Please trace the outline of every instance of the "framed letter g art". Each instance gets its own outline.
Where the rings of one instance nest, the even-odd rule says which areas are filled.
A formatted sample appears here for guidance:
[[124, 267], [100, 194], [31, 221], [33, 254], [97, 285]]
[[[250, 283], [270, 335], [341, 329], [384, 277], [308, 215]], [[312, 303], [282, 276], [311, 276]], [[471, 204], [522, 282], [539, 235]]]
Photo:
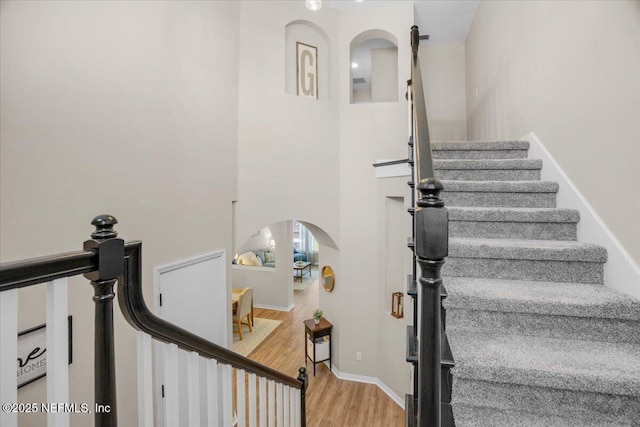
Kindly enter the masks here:
[[318, 78], [317, 73], [318, 69], [317, 64], [317, 48], [303, 43], [298, 42], [296, 43], [297, 65], [297, 95], [300, 96], [318, 99]]

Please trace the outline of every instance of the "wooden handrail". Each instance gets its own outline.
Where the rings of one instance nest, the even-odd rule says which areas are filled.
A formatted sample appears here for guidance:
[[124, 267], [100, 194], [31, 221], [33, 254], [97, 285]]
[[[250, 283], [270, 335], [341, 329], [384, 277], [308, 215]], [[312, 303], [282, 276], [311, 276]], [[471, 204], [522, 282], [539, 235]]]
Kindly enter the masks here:
[[95, 306], [95, 390], [96, 402], [110, 407], [110, 411], [94, 413], [96, 427], [108, 426], [117, 427], [117, 414], [113, 318], [112, 303], [114, 297], [113, 286], [117, 280], [119, 305], [126, 320], [135, 328], [162, 342], [175, 344], [184, 350], [196, 352], [201, 356], [300, 390], [301, 400], [301, 427], [306, 426], [305, 397], [308, 380], [305, 367], [300, 368], [298, 378], [291, 377], [206, 340], [156, 316], [149, 310], [144, 300], [142, 290], [142, 268], [141, 257], [142, 241], [125, 242], [118, 238], [113, 226], [118, 222], [112, 215], [102, 215], [95, 218], [92, 223], [96, 228], [90, 239], [84, 242], [84, 250], [0, 264], [0, 292], [8, 291], [81, 274], [90, 280], [95, 290], [94, 302]]
[[410, 91], [413, 115], [415, 158], [417, 169], [417, 188], [419, 196], [414, 214], [415, 237], [414, 244], [414, 252], [421, 271], [418, 282], [421, 288], [419, 295], [420, 309], [418, 347], [417, 380], [417, 426], [422, 427], [440, 427], [442, 422], [441, 397], [441, 346], [442, 328], [440, 295], [442, 286], [441, 269], [448, 254], [448, 214], [440, 195], [444, 188], [441, 182], [434, 176], [433, 159], [430, 142], [425, 100], [418, 50], [420, 37], [418, 27], [414, 25], [411, 29], [411, 46], [412, 50]]
[[418, 53], [419, 39], [419, 31], [417, 25], [411, 28], [412, 57], [411, 64], [411, 96], [413, 107], [413, 115], [415, 132], [414, 141], [416, 148], [417, 182], [419, 183], [426, 179], [434, 177], [433, 161], [426, 110], [426, 105]]
[[126, 242], [125, 249], [125, 271], [118, 281], [118, 301], [122, 312], [128, 323], [136, 329], [147, 333], [155, 339], [167, 343], [172, 343], [185, 350], [196, 352], [203, 357], [216, 360], [221, 363], [270, 379], [300, 390], [304, 386], [303, 382], [238, 354], [232, 351], [204, 339], [153, 314], [148, 308], [144, 300], [141, 283], [141, 256], [142, 242], [138, 241]]
[[86, 274], [98, 270], [98, 254], [93, 251], [86, 250], [84, 251], [77, 251], [30, 259], [13, 262], [0, 263], [0, 292], [29, 286], [50, 281], [61, 278], [74, 276], [80, 274]]

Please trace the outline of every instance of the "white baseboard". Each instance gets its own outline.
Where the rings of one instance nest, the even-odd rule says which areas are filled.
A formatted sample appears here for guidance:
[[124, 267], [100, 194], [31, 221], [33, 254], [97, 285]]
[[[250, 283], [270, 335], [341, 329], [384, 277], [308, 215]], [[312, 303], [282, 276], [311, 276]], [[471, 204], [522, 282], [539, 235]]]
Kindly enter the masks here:
[[563, 171], [555, 160], [534, 133], [530, 132], [521, 139], [530, 141], [529, 157], [543, 159], [543, 167], [541, 171], [541, 179], [558, 182], [559, 188], [557, 199], [557, 207], [577, 209], [580, 213], [580, 220], [578, 224], [578, 239], [583, 242], [597, 244], [605, 247], [608, 252], [608, 260], [604, 266], [604, 279], [605, 285], [637, 298], [640, 299], [640, 269], [628, 253], [578, 189]]
[[288, 312], [292, 310], [295, 306], [296, 305], [292, 303], [289, 307], [278, 306], [274, 306], [261, 304], [254, 304], [254, 307], [257, 308], [267, 309], [271, 310]]
[[335, 365], [331, 365], [331, 370], [338, 379], [350, 381], [377, 385], [381, 390], [385, 393], [397, 404], [404, 410], [405, 403], [403, 398], [398, 395], [385, 384], [379, 378], [375, 377], [364, 376], [355, 374], [343, 373], [338, 370]]

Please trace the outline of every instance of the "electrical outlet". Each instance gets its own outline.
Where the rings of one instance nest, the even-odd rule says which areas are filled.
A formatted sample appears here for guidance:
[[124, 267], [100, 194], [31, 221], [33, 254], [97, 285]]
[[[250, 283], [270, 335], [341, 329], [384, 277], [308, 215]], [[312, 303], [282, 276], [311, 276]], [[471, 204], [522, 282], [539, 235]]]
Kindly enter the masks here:
[[356, 355], [356, 360], [360, 361], [362, 360], [362, 356], [361, 352], [357, 352]]

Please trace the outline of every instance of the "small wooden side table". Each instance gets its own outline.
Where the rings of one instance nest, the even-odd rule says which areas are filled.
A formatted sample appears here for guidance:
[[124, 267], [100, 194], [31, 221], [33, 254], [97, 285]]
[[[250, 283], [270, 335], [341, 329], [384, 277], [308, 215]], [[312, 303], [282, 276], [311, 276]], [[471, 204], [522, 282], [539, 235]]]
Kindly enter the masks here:
[[[332, 324], [323, 317], [320, 321], [320, 323], [316, 325], [313, 319], [304, 320], [305, 330], [305, 367], [307, 363], [307, 358], [313, 362], [314, 377], [316, 372], [316, 364], [329, 360], [329, 369], [331, 369], [331, 338]], [[328, 357], [321, 360], [316, 360], [316, 339], [327, 336], [328, 336]], [[313, 352], [313, 354], [309, 355], [307, 340], [311, 340]]]

